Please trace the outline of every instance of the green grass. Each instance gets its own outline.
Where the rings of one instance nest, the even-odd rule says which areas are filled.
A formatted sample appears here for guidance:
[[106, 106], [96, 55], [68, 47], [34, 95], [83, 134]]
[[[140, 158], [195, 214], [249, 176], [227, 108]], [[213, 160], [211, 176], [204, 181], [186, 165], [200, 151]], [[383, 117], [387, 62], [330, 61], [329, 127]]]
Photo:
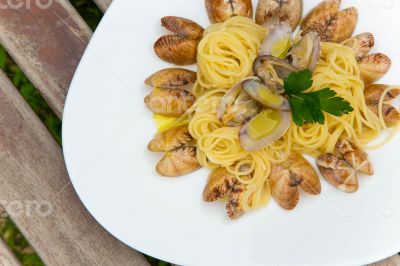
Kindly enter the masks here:
[[46, 102], [40, 94], [20, 69], [9, 56], [6, 52], [3, 47], [0, 47], [0, 67], [6, 74], [24, 98], [28, 103], [33, 110], [39, 117], [44, 123], [56, 140], [61, 144], [61, 122], [58, 118], [52, 111]]
[[12, 221], [8, 218], [2, 218], [0, 221], [0, 233], [4, 240], [14, 253], [18, 259], [23, 265], [28, 266], [44, 266], [44, 264], [36, 253], [26, 240]]
[[[0, 67], [6, 74], [33, 110], [43, 122], [56, 140], [61, 144], [61, 121], [52, 111], [41, 95], [7, 53], [4, 48], [0, 46]], [[4, 212], [0, 212], [0, 234], [1, 236], [24, 266], [44, 266], [44, 264], [10, 218], [5, 216]], [[71, 4], [75, 7], [84, 19], [93, 30], [96, 28], [102, 17], [102, 13], [95, 5], [92, 0], [70, 0]], [[171, 264], [146, 256], [151, 265], [156, 266], [167, 266]]]

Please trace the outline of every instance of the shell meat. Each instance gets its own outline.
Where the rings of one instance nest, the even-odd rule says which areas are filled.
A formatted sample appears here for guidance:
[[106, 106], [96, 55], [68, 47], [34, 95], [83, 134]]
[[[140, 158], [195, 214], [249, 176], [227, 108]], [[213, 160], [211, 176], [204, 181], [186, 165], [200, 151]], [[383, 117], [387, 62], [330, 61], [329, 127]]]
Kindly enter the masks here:
[[301, 26], [302, 32], [303, 35], [311, 32], [316, 32], [320, 36], [322, 41], [324, 41], [340, 43], [349, 38], [350, 38], [355, 29], [358, 19], [358, 13], [357, 9], [353, 7], [345, 9], [342, 11], [338, 11], [342, 0], [326, 0], [314, 8], [307, 16], [304, 20]]
[[356, 170], [351, 167], [347, 162], [337, 157], [330, 153], [320, 155], [317, 159], [317, 164], [319, 169], [321, 173], [329, 183], [340, 190], [348, 193], [352, 193], [357, 191], [359, 187], [358, 180], [356, 173]]
[[227, 201], [226, 206], [227, 213], [230, 219], [235, 220], [239, 218], [245, 213], [242, 204], [242, 197], [246, 190], [246, 186], [242, 184], [238, 183], [236, 183], [233, 188], [229, 196]]
[[223, 198], [227, 197], [231, 192], [236, 181], [235, 176], [229, 173], [225, 168], [222, 167], [215, 170], [210, 176], [206, 186], [205, 187], [203, 193], [203, 197], [204, 201], [208, 202], [212, 202], [217, 200]]
[[283, 111], [264, 110], [250, 120], [246, 125], [241, 128], [239, 135], [240, 143], [243, 149], [247, 151], [251, 151], [260, 149], [267, 146], [271, 144], [282, 137], [286, 133], [290, 126], [292, 117], [291, 112]]
[[163, 158], [159, 161], [156, 167], [156, 170], [160, 175], [168, 177], [175, 177], [185, 175], [190, 173], [200, 168], [200, 165], [197, 160], [196, 153], [196, 147], [192, 146], [183, 146], [183, 147], [167, 152]]
[[169, 89], [178, 88], [183, 88], [192, 87], [196, 80], [197, 80], [197, 76], [196, 72], [189, 70], [181, 68], [166, 68], [168, 69], [163, 69], [155, 73], [149, 77], [145, 80], [145, 84], [152, 87], [163, 88], [171, 88]]
[[174, 127], [162, 132], [158, 133], [148, 145], [148, 150], [155, 152], [167, 152], [176, 149], [180, 147], [194, 144], [194, 140], [190, 134], [187, 126], [185, 125]]
[[144, 101], [146, 105], [149, 109], [155, 113], [167, 116], [178, 117], [185, 113], [187, 109], [191, 107], [195, 101], [195, 97], [189, 92], [182, 89], [166, 89], [154, 88], [150, 94], [145, 97]]
[[294, 72], [298, 71], [294, 66], [290, 64], [285, 61], [270, 55], [264, 55], [256, 58], [253, 65], [253, 71], [255, 75], [263, 80], [267, 84], [273, 85], [272, 89], [277, 93], [283, 92], [283, 80], [289, 75]]
[[339, 140], [336, 145], [336, 148], [339, 154], [343, 156], [344, 160], [349, 164], [357, 171], [359, 171], [368, 175], [373, 175], [374, 171], [373, 165], [372, 164], [368, 158], [368, 157], [367, 153], [350, 141], [346, 140], [342, 139], [344, 140]]
[[280, 22], [284, 22], [290, 25], [293, 31], [296, 28], [300, 21], [302, 16], [303, 6], [303, 0], [259, 0], [256, 11], [256, 24], [264, 25], [269, 28], [275, 24]]
[[275, 163], [272, 167], [271, 173], [269, 179], [271, 188], [271, 192], [272, 196], [278, 205], [284, 209], [289, 210], [294, 209], [297, 205], [299, 201], [300, 195], [297, 182], [291, 178], [291, 174], [289, 170]]
[[154, 45], [154, 49], [157, 55], [163, 60], [170, 63], [178, 65], [190, 65], [196, 63], [197, 49], [198, 41], [188, 38], [176, 35], [166, 35], [161, 37], [156, 41]]
[[251, 80], [254, 78], [252, 77], [243, 80], [237, 83], [223, 96], [217, 109], [217, 118], [224, 124], [228, 126], [237, 126], [241, 125], [247, 121], [252, 117], [258, 113], [259, 107], [257, 103], [248, 96], [243, 90], [241, 86], [242, 82], [246, 80]]
[[389, 70], [391, 66], [391, 59], [387, 56], [381, 53], [375, 53], [377, 54], [373, 54], [363, 57], [359, 62], [359, 66], [361, 78], [364, 82], [364, 83], [369, 84], [373, 83], [383, 77]]
[[242, 16], [252, 18], [253, 16], [253, 11], [252, 4], [251, 0], [205, 0], [207, 13], [211, 23], [218, 23], [223, 22], [233, 16]]
[[354, 50], [356, 57], [357, 60], [361, 60], [363, 57], [367, 56], [373, 47], [375, 43], [374, 36], [370, 33], [362, 33], [344, 41], [343, 44], [350, 47]]
[[221, 118], [221, 122], [226, 125], [233, 127], [242, 125], [252, 117], [258, 113], [259, 107], [257, 103], [253, 100], [245, 93], [243, 91], [238, 97], [235, 101], [233, 105], [229, 106], [224, 114]]
[[203, 34], [204, 30], [200, 25], [193, 21], [185, 18], [173, 16], [166, 16], [161, 19], [162, 26], [163, 26], [172, 32], [182, 37], [187, 37], [195, 40], [201, 38]]
[[276, 24], [268, 34], [261, 45], [259, 55], [271, 55], [277, 57], [281, 59], [285, 59], [290, 49], [292, 41], [292, 35], [293, 33], [289, 25], [285, 23]]
[[241, 88], [253, 99], [265, 107], [277, 110], [286, 111], [290, 111], [291, 109], [290, 105], [287, 99], [281, 95], [273, 93], [273, 85], [270, 85], [271, 89], [258, 78], [253, 79], [249, 79], [242, 82]]

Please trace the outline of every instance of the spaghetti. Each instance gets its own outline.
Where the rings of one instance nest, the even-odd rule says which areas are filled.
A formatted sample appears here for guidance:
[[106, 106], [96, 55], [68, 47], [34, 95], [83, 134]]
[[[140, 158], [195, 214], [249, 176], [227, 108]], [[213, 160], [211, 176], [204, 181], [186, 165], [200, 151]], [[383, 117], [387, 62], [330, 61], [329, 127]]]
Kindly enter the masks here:
[[252, 19], [240, 16], [236, 16], [222, 23], [213, 24], [205, 31], [204, 36], [199, 44], [198, 49], [197, 61], [198, 65], [198, 85], [207, 90], [219, 88], [228, 89], [235, 83], [246, 77], [251, 72], [254, 60], [258, 55], [260, 46], [266, 35], [267, 31], [264, 27], [257, 25]]
[[[321, 56], [313, 75], [313, 85], [309, 91], [314, 91], [329, 87], [351, 104], [354, 109], [352, 113], [338, 117], [325, 113], [325, 124], [309, 124], [299, 127], [292, 123], [287, 133], [280, 139], [267, 147], [251, 152], [242, 149], [239, 139], [239, 127], [227, 127], [221, 124], [216, 115], [216, 109], [220, 100], [228, 88], [237, 81], [251, 74], [250, 64], [255, 57], [260, 40], [264, 32], [255, 27], [248, 27], [251, 23], [241, 18], [228, 23], [211, 26], [199, 47], [199, 55], [198, 62], [199, 70], [197, 90], [205, 92], [199, 98], [193, 107], [194, 114], [189, 123], [190, 134], [197, 140], [197, 156], [201, 165], [213, 169], [220, 167], [224, 167], [236, 177], [237, 181], [245, 185], [247, 189], [242, 199], [242, 204], [245, 211], [262, 207], [269, 202], [271, 195], [268, 177], [271, 171], [271, 164], [285, 161], [290, 152], [297, 152], [310, 155], [315, 157], [326, 152], [332, 152], [337, 141], [341, 138], [349, 138], [362, 147], [368, 148], [367, 144], [376, 139], [386, 127], [382, 115], [378, 116], [366, 106], [364, 95], [364, 84], [360, 77], [360, 71], [352, 49], [341, 44], [329, 43], [323, 43]], [[215, 34], [221, 34], [223, 29], [238, 33], [234, 30], [229, 28], [232, 24], [242, 23], [241, 32], [238, 38], [243, 41], [243, 35], [254, 35], [260, 37], [249, 39], [244, 43], [252, 50], [241, 49], [235, 50], [235, 59], [247, 58], [240, 67], [232, 61], [225, 50], [217, 47], [228, 47], [233, 41], [223, 34], [217, 38]], [[382, 110], [384, 93], [379, 103], [379, 110]], [[227, 61], [220, 60], [219, 56], [228, 57]], [[214, 51], [213, 56], [210, 51]]]

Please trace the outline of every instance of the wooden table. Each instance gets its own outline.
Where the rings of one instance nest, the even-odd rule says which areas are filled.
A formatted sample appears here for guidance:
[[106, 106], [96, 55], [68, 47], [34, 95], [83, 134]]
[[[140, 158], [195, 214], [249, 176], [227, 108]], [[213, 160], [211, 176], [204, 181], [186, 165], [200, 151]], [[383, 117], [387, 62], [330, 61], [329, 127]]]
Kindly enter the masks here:
[[[125, 245], [106, 232], [89, 214], [78, 198], [70, 182], [65, 166], [61, 149], [42, 123], [30, 108], [4, 73], [0, 71], [0, 177], [1, 184], [0, 199], [7, 212], [47, 265], [66, 265], [71, 266], [80, 265], [149, 265], [141, 254]], [[93, 33], [67, 0], [53, 0], [45, 9], [33, 4], [28, 8], [0, 8], [0, 42], [34, 84], [57, 115], [61, 118], [65, 100], [71, 80], [82, 55]], [[38, 216], [28, 212], [15, 212], [13, 202], [36, 203], [46, 206], [51, 206], [51, 213], [43, 212]], [[20, 265], [4, 243], [0, 241], [0, 265]], [[400, 265], [400, 257], [396, 255], [376, 265]], [[101, 10], [106, 10], [112, 0], [94, 0]], [[27, 0], [16, 1], [0, 0], [3, 7], [10, 3], [27, 3]]]

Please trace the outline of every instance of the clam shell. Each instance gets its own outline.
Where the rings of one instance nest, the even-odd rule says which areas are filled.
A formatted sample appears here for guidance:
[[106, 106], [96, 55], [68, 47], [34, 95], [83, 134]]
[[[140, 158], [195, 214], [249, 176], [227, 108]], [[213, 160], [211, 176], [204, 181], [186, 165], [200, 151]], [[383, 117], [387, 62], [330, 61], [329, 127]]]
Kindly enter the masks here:
[[[400, 113], [396, 108], [389, 104], [383, 104], [382, 109], [382, 113], [384, 121], [387, 127], [392, 128], [390, 127], [394, 127], [398, 125], [400, 121]], [[374, 112], [374, 114], [378, 116], [379, 115], [379, 111], [378, 104], [376, 103], [374, 104], [367, 104], [367, 106], [370, 110]]]
[[351, 167], [347, 162], [338, 158], [330, 153], [320, 155], [317, 159], [317, 164], [319, 169], [321, 173], [329, 183], [340, 190], [348, 193], [352, 193], [357, 191], [359, 187], [358, 179], [356, 174], [356, 170]]
[[[279, 105], [274, 105], [264, 100], [260, 95], [260, 94], [259, 90], [263, 88], [264, 84], [261, 84], [261, 80], [257, 78], [253, 78], [255, 79], [249, 79], [242, 82], [242, 89], [253, 99], [265, 107], [267, 107], [276, 110], [286, 111], [290, 111], [291, 107], [287, 99], [280, 95], [276, 95], [282, 98], [282, 103]], [[265, 85], [268, 87], [268, 84]]]
[[361, 60], [363, 57], [367, 56], [373, 47], [375, 43], [374, 36], [370, 33], [362, 33], [344, 41], [343, 44], [350, 47], [354, 50], [357, 60]]
[[274, 69], [278, 78], [283, 81], [287, 76], [294, 72], [298, 71], [294, 66], [285, 61], [270, 55], [263, 55], [265, 56], [260, 56], [255, 59], [253, 66], [253, 71], [257, 77], [261, 78], [266, 84], [274, 85], [276, 92], [279, 92], [283, 90], [283, 86], [275, 81], [271, 79], [272, 76], [268, 69], [270, 66]]
[[386, 123], [387, 127], [394, 127], [398, 125], [400, 121], [400, 114], [398, 110], [396, 108], [389, 104], [384, 104], [382, 110], [383, 115], [385, 123]]
[[[314, 70], [320, 57], [321, 49], [321, 44], [319, 36], [314, 32], [309, 32], [303, 36], [299, 42], [292, 48], [291, 52], [292, 62], [293, 66], [300, 70], [308, 69], [312, 71]], [[302, 51], [302, 49], [306, 49], [306, 52]]]
[[200, 25], [193, 21], [185, 18], [173, 16], [166, 16], [161, 19], [162, 26], [163, 26], [172, 32], [182, 37], [186, 37], [194, 39], [198, 39], [202, 37], [204, 30]]
[[[281, 40], [286, 39], [290, 41], [289, 45], [291, 44], [292, 40], [292, 34], [293, 34], [292, 30], [288, 24], [284, 23], [279, 23], [273, 27], [264, 40], [260, 48], [259, 56], [266, 55], [272, 55], [272, 51], [274, 44], [275, 44]], [[289, 46], [288, 49], [290, 48]], [[283, 50], [282, 53], [284, 52]]]
[[358, 13], [357, 9], [353, 7], [342, 10], [344, 11], [339, 11], [341, 0], [328, 0], [321, 3], [310, 12], [304, 20], [301, 26], [302, 32], [303, 35], [313, 31], [317, 33], [321, 38], [322, 41], [334, 42], [339, 43], [351, 37], [351, 36], [355, 29], [358, 19]]
[[238, 97], [233, 105], [234, 106], [229, 107], [227, 111], [227, 115], [222, 117], [222, 122], [228, 126], [234, 127], [239, 126], [246, 122], [252, 117], [258, 113], [259, 107], [256, 101], [250, 98], [247, 94], [243, 92]]
[[156, 41], [154, 45], [154, 49], [157, 55], [163, 60], [170, 63], [178, 65], [190, 65], [196, 63], [197, 49], [198, 41], [188, 38], [176, 35], [166, 35], [161, 37]]
[[200, 168], [200, 165], [197, 160], [196, 155], [196, 147], [192, 146], [183, 146], [181, 148], [167, 152], [163, 158], [159, 161], [156, 167], [156, 170], [160, 175], [168, 177], [175, 177], [185, 175], [190, 173]]
[[301, 25], [301, 30], [303, 30], [303, 34], [307, 34], [309, 32], [316, 32], [324, 42], [326, 39], [324, 35], [331, 20], [335, 19], [339, 11], [340, 3], [341, 5], [341, 0], [327, 0], [322, 2], [313, 9], [311, 11], [304, 19]]
[[[390, 85], [382, 84], [369, 84], [365, 86], [364, 91], [364, 95], [366, 102], [368, 105], [373, 104], [378, 104], [381, 97], [384, 92], [389, 86]], [[384, 101], [390, 101], [396, 98], [400, 95], [400, 89], [398, 88], [393, 88], [392, 90], [388, 91], [384, 98]]]
[[285, 168], [289, 169], [292, 179], [296, 180], [296, 181], [305, 192], [312, 195], [319, 195], [321, 192], [321, 185], [320, 180], [318, 175], [314, 169], [311, 165], [303, 156], [295, 152], [289, 154], [287, 161], [283, 164]]
[[223, 198], [227, 197], [231, 192], [236, 181], [235, 176], [229, 173], [225, 168], [222, 167], [215, 170], [210, 176], [206, 186], [205, 187], [203, 193], [203, 197], [204, 201], [208, 202], [212, 202], [217, 200]]
[[171, 88], [169, 89], [177, 88], [181, 88], [192, 87], [196, 80], [197, 80], [197, 76], [196, 72], [189, 70], [181, 68], [166, 68], [168, 69], [163, 69], [153, 74], [145, 80], [145, 84], [146, 84], [152, 87], [163, 88]]
[[[249, 97], [243, 90], [241, 86], [242, 82], [246, 80], [251, 80], [255, 77], [248, 77], [241, 81], [236, 83], [230, 90], [225, 93], [221, 100], [216, 113], [217, 117], [220, 121], [228, 126], [238, 126], [246, 122], [258, 112], [259, 108], [256, 102]], [[227, 116], [228, 111], [229, 115]]]
[[356, 171], [359, 171], [368, 175], [373, 175], [374, 171], [372, 164], [368, 158], [368, 157], [367, 153], [350, 141], [346, 140], [342, 139], [344, 140], [339, 140], [336, 144], [336, 148], [339, 154], [341, 154], [347, 163], [351, 165]]
[[391, 66], [391, 59], [387, 56], [381, 53], [376, 53], [378, 54], [372, 54], [367, 56], [363, 58], [359, 61], [359, 66], [361, 78], [364, 82], [364, 83], [369, 84], [373, 83], [383, 77], [389, 70]]
[[[250, 127], [252, 121], [251, 121], [242, 127], [239, 134], [240, 143], [243, 149], [247, 151], [251, 151], [263, 148], [271, 144], [280, 138], [286, 133], [290, 126], [292, 119], [291, 112], [279, 111], [281, 118], [280, 123], [274, 132], [263, 138], [258, 140], [252, 139], [249, 135], [248, 131]], [[253, 119], [257, 118], [255, 116]]]
[[353, 33], [355, 29], [358, 19], [358, 10], [354, 7], [352, 7], [339, 12], [335, 19], [327, 28], [326, 34], [323, 35], [325, 36], [320, 38], [325, 41], [329, 41], [338, 43], [342, 42], [350, 37]]
[[159, 133], [153, 138], [148, 145], [148, 150], [155, 152], [167, 152], [176, 149], [180, 147], [194, 144], [194, 140], [190, 134], [187, 125], [178, 126]]
[[224, 0], [207, 0], [205, 1], [207, 13], [211, 23], [218, 23], [223, 22], [233, 16], [242, 16], [252, 18], [253, 16], [253, 9], [251, 0], [232, 0], [228, 1]]
[[144, 101], [146, 105], [149, 109], [155, 113], [167, 116], [175, 117], [179, 117], [186, 112], [186, 110], [192, 106], [195, 101], [195, 97], [190, 93], [182, 89], [165, 89], [155, 88], [150, 94], [145, 97]]
[[303, 0], [287, 0], [283, 1], [271, 0], [259, 0], [256, 11], [256, 24], [264, 25], [269, 28], [277, 22], [284, 22], [290, 25], [293, 31], [297, 26], [301, 19], [303, 7]]
[[[384, 97], [385, 102], [382, 107], [382, 113], [384, 121], [387, 127], [393, 127], [400, 123], [400, 114], [398, 110], [390, 104], [388, 102], [396, 98], [400, 95], [400, 88], [394, 88], [388, 92]], [[389, 86], [384, 84], [369, 84], [365, 86], [364, 93], [365, 100], [368, 107], [371, 110], [378, 116], [379, 114], [379, 102], [381, 97], [384, 92]]]
[[271, 188], [271, 194], [277, 204], [284, 209], [288, 210], [292, 210], [296, 207], [299, 201], [300, 196], [299, 192], [298, 185], [291, 177], [290, 171], [275, 163], [272, 167], [271, 173], [269, 179], [270, 184]]
[[230, 219], [235, 220], [241, 217], [244, 213], [243, 207], [241, 202], [243, 195], [246, 190], [246, 186], [242, 184], [238, 183], [236, 183], [233, 188], [229, 196], [227, 201], [226, 206], [227, 213]]

